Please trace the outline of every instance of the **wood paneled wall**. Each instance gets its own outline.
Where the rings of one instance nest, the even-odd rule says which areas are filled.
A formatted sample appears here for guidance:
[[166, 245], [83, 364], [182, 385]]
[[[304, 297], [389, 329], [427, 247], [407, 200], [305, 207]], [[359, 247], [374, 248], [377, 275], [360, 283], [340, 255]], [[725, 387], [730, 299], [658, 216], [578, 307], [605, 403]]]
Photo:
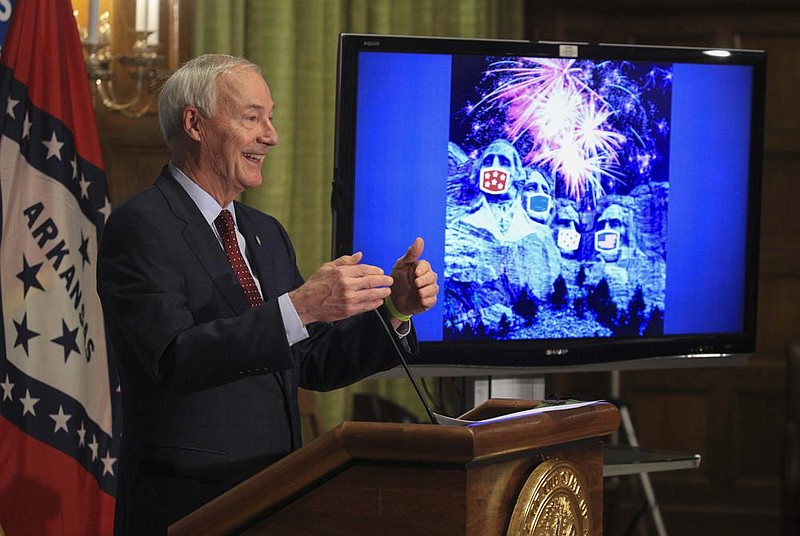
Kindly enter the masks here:
[[[669, 535], [743, 535], [780, 534], [781, 454], [786, 401], [786, 352], [789, 341], [800, 339], [800, 105], [800, 4], [793, 2], [650, 1], [646, 2], [605, 1], [599, 11], [596, 2], [569, 1], [557, 4], [530, 0], [526, 10], [528, 39], [750, 48], [768, 51], [768, 75], [760, 267], [757, 353], [747, 367], [622, 372], [622, 400], [630, 406], [639, 442], [642, 446], [703, 454], [701, 466], [695, 470], [651, 474]], [[554, 389], [569, 395], [608, 396], [608, 378], [603, 374], [561, 375], [549, 379]], [[649, 515], [638, 522], [634, 534], [655, 534]], [[620, 534], [618, 526], [608, 533]]]

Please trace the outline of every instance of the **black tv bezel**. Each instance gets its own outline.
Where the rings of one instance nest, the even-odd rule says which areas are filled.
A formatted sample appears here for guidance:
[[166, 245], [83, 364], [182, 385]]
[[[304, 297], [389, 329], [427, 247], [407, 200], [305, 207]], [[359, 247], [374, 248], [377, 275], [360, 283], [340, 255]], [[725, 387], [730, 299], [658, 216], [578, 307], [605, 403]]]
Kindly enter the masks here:
[[734, 333], [665, 335], [657, 338], [634, 337], [483, 341], [462, 341], [420, 342], [420, 352], [413, 362], [427, 366], [512, 368], [576, 366], [580, 367], [605, 366], [609, 363], [637, 362], [655, 357], [659, 367], [670, 367], [668, 358], [720, 358], [754, 354], [756, 341], [758, 275], [766, 72], [766, 53], [760, 50], [752, 50], [619, 44], [544, 42], [356, 34], [342, 34], [339, 39], [335, 125], [334, 176], [332, 194], [332, 253], [334, 257], [352, 252], [356, 125], [356, 108], [359, 52], [372, 51], [447, 54], [477, 54], [491, 56], [562, 57], [581, 59], [636, 60], [729, 65], [749, 65], [753, 67], [753, 80], [746, 246], [744, 330]]

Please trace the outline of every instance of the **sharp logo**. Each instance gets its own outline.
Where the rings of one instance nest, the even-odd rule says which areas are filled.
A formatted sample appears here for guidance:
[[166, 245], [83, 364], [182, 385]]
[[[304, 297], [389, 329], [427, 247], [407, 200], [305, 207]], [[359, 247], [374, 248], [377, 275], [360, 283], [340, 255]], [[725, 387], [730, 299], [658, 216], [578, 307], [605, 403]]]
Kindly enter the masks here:
[[569, 351], [568, 349], [559, 348], [561, 349], [547, 349], [544, 353], [548, 356], [558, 356], [565, 355], [570, 352]]

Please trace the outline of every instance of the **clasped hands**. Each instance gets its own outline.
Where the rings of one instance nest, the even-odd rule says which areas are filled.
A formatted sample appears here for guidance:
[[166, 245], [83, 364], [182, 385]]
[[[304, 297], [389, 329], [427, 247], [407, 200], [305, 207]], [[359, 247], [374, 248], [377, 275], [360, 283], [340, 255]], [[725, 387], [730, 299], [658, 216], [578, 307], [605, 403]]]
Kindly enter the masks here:
[[[404, 255], [395, 262], [390, 275], [385, 275], [381, 268], [361, 263], [362, 252], [343, 256], [324, 264], [299, 287], [288, 294], [304, 325], [315, 321], [332, 322], [376, 309], [382, 305], [385, 298], [391, 295], [394, 306], [401, 313], [408, 315], [420, 313], [430, 309], [436, 303], [438, 291], [437, 274], [432, 270], [429, 262], [420, 258], [424, 249], [423, 238], [416, 238]], [[393, 318], [392, 323], [396, 329], [401, 322]]]

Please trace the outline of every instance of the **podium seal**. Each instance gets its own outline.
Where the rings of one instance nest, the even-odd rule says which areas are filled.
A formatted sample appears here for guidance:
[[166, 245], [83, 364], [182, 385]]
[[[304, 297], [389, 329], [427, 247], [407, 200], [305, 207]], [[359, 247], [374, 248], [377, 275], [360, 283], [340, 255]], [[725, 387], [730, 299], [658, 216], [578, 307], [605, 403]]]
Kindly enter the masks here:
[[591, 529], [591, 515], [584, 477], [576, 466], [563, 460], [548, 460], [539, 465], [528, 478], [518, 496], [510, 521], [507, 536], [589, 536]]

